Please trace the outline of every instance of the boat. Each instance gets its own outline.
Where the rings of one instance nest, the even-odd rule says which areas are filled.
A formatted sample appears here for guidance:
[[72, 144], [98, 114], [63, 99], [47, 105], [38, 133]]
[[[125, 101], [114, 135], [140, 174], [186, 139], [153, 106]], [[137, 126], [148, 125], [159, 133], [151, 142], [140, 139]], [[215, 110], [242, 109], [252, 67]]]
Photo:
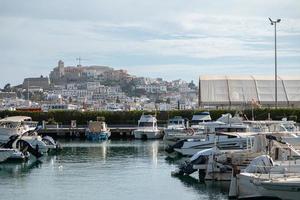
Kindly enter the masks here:
[[16, 155], [21, 155], [17, 157], [19, 158], [20, 157], [24, 157], [25, 159], [25, 156], [19, 151], [15, 149], [1, 148], [0, 149], [0, 163], [5, 161], [12, 157], [16, 157]]
[[164, 142], [167, 146], [171, 146], [175, 144], [178, 141], [184, 139], [200, 138], [203, 133], [204, 132], [199, 133], [199, 132], [188, 126], [188, 121], [186, 124], [184, 119], [180, 116], [175, 116], [175, 117], [169, 120], [168, 119], [168, 124], [166, 128], [164, 130], [164, 136], [163, 138]]
[[31, 131], [36, 129], [38, 123], [34, 121], [32, 121], [31, 117], [25, 116], [14, 116], [10, 117], [7, 117], [3, 119], [0, 120], [0, 143], [6, 143], [12, 135], [21, 135], [25, 133], [26, 132]]
[[[57, 151], [57, 150], [61, 149], [61, 148], [60, 144], [51, 137], [49, 136], [39, 136], [37, 132], [35, 131], [29, 131], [20, 136], [19, 137], [20, 140], [23, 140], [27, 142], [32, 146], [39, 149], [39, 151], [43, 153], [47, 153], [53, 150]], [[14, 148], [18, 148], [17, 143], [16, 141], [12, 146]]]
[[220, 133], [211, 134], [207, 134], [205, 139], [190, 139], [182, 140], [178, 142], [174, 145], [173, 146], [174, 151], [175, 151], [184, 156], [191, 156], [198, 152], [198, 151], [208, 149], [213, 147], [216, 146], [221, 150], [244, 149], [247, 147], [247, 141], [249, 137], [253, 137], [256, 133], [246, 132], [218, 132]]
[[244, 120], [243, 123], [249, 125], [249, 126], [253, 132], [287, 132], [291, 133], [300, 134], [299, 128], [296, 124], [296, 122], [291, 120], [287, 120], [286, 118], [282, 118], [281, 120]]
[[97, 121], [90, 121], [87, 128], [85, 133], [87, 140], [96, 141], [107, 140], [110, 136], [111, 135], [110, 131], [107, 127], [107, 125], [104, 120], [103, 118], [97, 118]]
[[261, 155], [253, 160], [247, 168], [242, 172], [240, 174], [238, 170], [234, 170], [233, 173], [230, 185], [229, 197], [232, 198], [244, 199], [247, 198], [274, 198], [294, 200], [299, 199], [300, 183], [300, 160], [290, 160], [283, 162], [278, 163], [273, 161], [271, 157], [267, 155]]
[[3, 162], [9, 160], [25, 160], [29, 157], [29, 153], [36, 157], [37, 158], [41, 157], [43, 154], [36, 145], [36, 147], [34, 147], [29, 143], [26, 141], [19, 138], [21, 136], [17, 135], [13, 135], [15, 136], [11, 136], [8, 142], [1, 145], [0, 148], [0, 162]]
[[178, 141], [177, 143], [167, 149], [169, 153], [174, 150], [183, 155], [191, 156], [197, 152], [208, 148], [212, 148], [216, 144], [221, 150], [228, 149], [244, 149], [246, 142], [246, 138], [250, 136], [258, 133], [273, 134], [281, 135], [281, 138], [285, 141], [296, 147], [300, 147], [300, 137], [298, 134], [297, 129], [294, 122], [285, 120], [277, 121], [267, 120], [269, 121], [244, 121], [241, 117], [237, 116], [232, 117], [230, 113], [224, 114], [217, 120], [215, 122], [211, 121], [198, 123], [204, 126], [204, 134], [205, 138], [201, 137], [197, 139], [187, 139]]
[[231, 181], [232, 170], [233, 166], [237, 167], [240, 169], [245, 169], [249, 164], [252, 160], [258, 156], [268, 153], [277, 161], [283, 161], [288, 159], [287, 152], [291, 152], [289, 151], [292, 150], [291, 156], [297, 156], [299, 153], [293, 146], [282, 140], [280, 134], [274, 134], [260, 133], [254, 136], [254, 140], [249, 140], [247, 143], [247, 148], [242, 150], [221, 150], [216, 146], [212, 148], [200, 151], [193, 155], [190, 159], [186, 160], [183, 164], [179, 165], [178, 169], [174, 173], [180, 175], [184, 174], [189, 175], [195, 172], [195, 171], [199, 171], [199, 177], [201, 181], [207, 180]]
[[[190, 126], [194, 133], [187, 136], [180, 140], [177, 140], [177, 143], [168, 145], [166, 149], [167, 153], [173, 153], [176, 147], [178, 152], [184, 155], [192, 155], [198, 151], [203, 149], [210, 148], [215, 144], [215, 140], [223, 139], [227, 137], [220, 137], [215, 135], [216, 133], [237, 132], [249, 132], [249, 126], [244, 124], [243, 123], [241, 118], [237, 116], [232, 117], [231, 113], [224, 114], [219, 118], [215, 121], [212, 121], [208, 112], [204, 112], [203, 116], [199, 114], [193, 117], [192, 121], [194, 125]], [[178, 150], [183, 147], [185, 149], [190, 152], [186, 154], [185, 150]], [[201, 147], [202, 143], [206, 145]], [[184, 143], [189, 143], [184, 146]], [[238, 136], [232, 136], [233, 138]], [[190, 148], [189, 150], [186, 149]]]
[[145, 115], [143, 114], [138, 121], [138, 127], [137, 129], [133, 131], [134, 137], [136, 139], [158, 139], [163, 137], [163, 133], [159, 130], [157, 124], [157, 118], [151, 115]]
[[203, 133], [204, 131], [204, 124], [210, 122], [212, 122], [212, 120], [209, 112], [199, 112], [201, 113], [197, 113], [192, 116], [191, 123], [191, 128], [195, 131], [193, 132], [198, 132]]

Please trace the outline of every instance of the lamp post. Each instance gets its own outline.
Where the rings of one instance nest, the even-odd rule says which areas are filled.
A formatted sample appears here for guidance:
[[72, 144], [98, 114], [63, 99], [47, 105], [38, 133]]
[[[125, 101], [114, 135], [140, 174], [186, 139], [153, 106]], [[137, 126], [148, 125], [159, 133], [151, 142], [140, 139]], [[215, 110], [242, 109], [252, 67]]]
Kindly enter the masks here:
[[277, 37], [276, 32], [277, 30], [276, 31], [277, 26], [276, 28], [277, 23], [278, 23], [282, 20], [280, 19], [275, 20], [277, 21], [273, 21], [270, 17], [269, 19], [271, 23], [271, 25], [274, 25], [275, 39], [275, 108], [277, 109], [278, 104], [277, 99]]

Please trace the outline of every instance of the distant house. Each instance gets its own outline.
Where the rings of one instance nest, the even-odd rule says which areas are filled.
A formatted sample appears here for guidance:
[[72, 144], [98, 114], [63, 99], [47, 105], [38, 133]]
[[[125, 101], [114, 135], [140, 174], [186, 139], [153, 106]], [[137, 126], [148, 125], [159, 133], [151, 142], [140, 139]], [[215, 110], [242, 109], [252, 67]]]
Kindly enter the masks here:
[[15, 99], [17, 96], [18, 95], [14, 92], [0, 92], [0, 99]]
[[49, 78], [47, 77], [40, 76], [40, 77], [29, 78], [25, 78], [22, 85], [22, 88], [25, 89], [36, 88], [34, 89], [39, 88], [45, 90], [49, 90], [50, 88]]

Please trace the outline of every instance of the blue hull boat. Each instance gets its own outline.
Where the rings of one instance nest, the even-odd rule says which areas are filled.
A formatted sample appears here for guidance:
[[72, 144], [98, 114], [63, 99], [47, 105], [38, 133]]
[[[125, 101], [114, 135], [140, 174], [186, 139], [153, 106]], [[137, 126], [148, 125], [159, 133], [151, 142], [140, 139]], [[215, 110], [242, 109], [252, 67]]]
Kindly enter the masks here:
[[86, 132], [86, 136], [87, 140], [95, 141], [102, 140], [107, 140], [110, 136], [110, 132], [108, 131], [104, 131], [106, 132]]

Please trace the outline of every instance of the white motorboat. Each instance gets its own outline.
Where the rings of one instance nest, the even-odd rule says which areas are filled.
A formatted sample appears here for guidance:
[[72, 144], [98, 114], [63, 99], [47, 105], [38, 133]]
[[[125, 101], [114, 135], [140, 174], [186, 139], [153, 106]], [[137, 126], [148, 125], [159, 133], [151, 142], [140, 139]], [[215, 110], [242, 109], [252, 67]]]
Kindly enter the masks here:
[[176, 116], [173, 118], [168, 120], [168, 123], [167, 128], [164, 129], [165, 135], [165, 136], [168, 135], [176, 135], [180, 134], [185, 133], [186, 126], [185, 124], [185, 120], [180, 116]]
[[[256, 121], [244, 121], [241, 117], [237, 116], [232, 117], [228, 112], [227, 114], [223, 114], [220, 118], [215, 121], [209, 121], [209, 120], [198, 123], [198, 127], [203, 126], [204, 131], [204, 135], [208, 135], [207, 139], [203, 139], [203, 136], [196, 140], [183, 140], [179, 141], [174, 145], [167, 148], [167, 150], [169, 153], [176, 149], [176, 151], [184, 155], [192, 155], [198, 151], [203, 149], [210, 148], [214, 146], [214, 142], [217, 141], [217, 145], [222, 149], [230, 149], [230, 146], [226, 147], [229, 143], [234, 142], [231, 144], [236, 145], [239, 139], [246, 135], [260, 133], [271, 134], [276, 133], [277, 135], [280, 134], [283, 140], [289, 143], [295, 147], [300, 149], [300, 138], [298, 129], [293, 121], [282, 120], [272, 121], [274, 120]], [[239, 137], [233, 136], [227, 141], [226, 137], [221, 137], [221, 139], [214, 134], [218, 135], [220, 132], [226, 134], [226, 133], [231, 134], [239, 133]], [[235, 149], [239, 148], [235, 145]], [[245, 140], [245, 138], [241, 140]]]
[[17, 156], [16, 155], [16, 154], [20, 154], [22, 152], [19, 152], [19, 151], [15, 149], [1, 148], [0, 149], [0, 162], [3, 162], [7, 160], [11, 157]]
[[15, 116], [11, 117], [8, 117], [0, 120], [0, 143], [6, 143], [12, 135], [21, 135], [25, 133], [26, 132], [31, 131], [35, 129], [37, 125], [37, 122], [32, 121], [31, 117], [23, 116]]
[[33, 131], [28, 131], [30, 132], [27, 132], [22, 135], [15, 135], [10, 137], [8, 142], [7, 142], [1, 145], [7, 148], [15, 149], [20, 150], [23, 148], [25, 142], [29, 144], [25, 144], [26, 146], [30, 146], [31, 147], [37, 151], [42, 154], [49, 152], [51, 150], [58, 150], [61, 148], [59, 143], [55, 141], [52, 137], [48, 136], [44, 136], [44, 137], [38, 135], [37, 132]]
[[262, 198], [262, 197], [294, 200], [299, 199], [300, 183], [300, 160], [291, 160], [283, 162], [278, 163], [273, 161], [270, 157], [266, 155], [262, 155], [254, 159], [246, 169], [241, 174], [234, 170], [230, 186], [229, 197], [232, 197], [240, 199], [249, 198]]
[[[182, 174], [190, 174], [198, 170], [199, 172], [199, 178], [203, 180], [214, 180], [229, 181], [231, 180], [232, 168], [234, 166], [240, 169], [244, 169], [255, 157], [268, 153], [277, 161], [283, 161], [287, 159], [292, 156], [298, 156], [298, 151], [294, 147], [283, 140], [282, 139], [280, 134], [273, 134], [261, 133], [254, 136], [253, 140], [249, 138], [249, 140], [247, 143], [247, 148], [242, 150], [221, 150], [216, 147], [211, 148], [200, 151], [195, 154], [188, 160], [184, 164], [180, 165], [178, 171], [175, 173]], [[291, 152], [289, 157], [288, 155], [290, 151]]]
[[[46, 135], [47, 139], [36, 134], [37, 135], [21, 136], [18, 138], [21, 140], [23, 140], [29, 143], [32, 147], [36, 148], [42, 153], [46, 153], [51, 149], [57, 149], [58, 147], [56, 143], [53, 139]], [[19, 148], [18, 140], [17, 140], [13, 143], [12, 147], [15, 148]], [[49, 138], [51, 139], [48, 139]]]
[[137, 129], [133, 131], [134, 137], [136, 139], [158, 139], [162, 137], [163, 135], [163, 133], [159, 130], [157, 124], [157, 118], [151, 115], [142, 115], [140, 119], [139, 121], [138, 119], [138, 127]]
[[296, 134], [300, 134], [299, 129], [300, 128], [296, 126], [296, 122], [294, 121], [288, 120], [285, 118], [281, 119], [283, 120], [244, 120], [243, 123], [249, 125], [250, 129], [250, 131], [257, 132], [287, 132]]
[[191, 128], [196, 132], [203, 133], [204, 131], [204, 124], [211, 122], [215, 123], [212, 120], [209, 112], [199, 112], [201, 113], [197, 113], [192, 116], [191, 125], [190, 129]]
[[181, 116], [177, 116], [173, 118], [169, 120], [168, 119], [168, 123], [167, 128], [164, 129], [164, 135], [163, 139], [165, 144], [169, 146], [171, 146], [173, 145], [180, 140], [184, 139], [201, 138], [199, 137], [203, 136], [203, 132], [195, 131], [193, 128], [189, 127], [188, 126], [188, 121], [186, 124], [185, 121]]
[[[170, 145], [166, 148], [167, 153], [172, 153], [176, 148], [178, 152], [184, 155], [192, 155], [198, 151], [203, 149], [210, 148], [214, 146], [215, 142], [225, 142], [227, 141], [222, 141], [230, 137], [225, 135], [221, 136], [217, 136], [214, 134], [225, 133], [238, 132], [240, 133], [249, 131], [249, 126], [242, 123], [242, 119], [236, 116], [232, 117], [231, 114], [223, 114], [220, 118], [215, 121], [210, 121], [210, 117], [208, 112], [203, 112], [206, 114], [203, 118], [199, 118], [200, 115], [197, 116], [198, 118], [194, 116], [192, 121], [196, 121], [198, 125], [192, 125], [190, 128], [199, 134], [192, 134], [196, 137], [187, 137], [182, 140], [179, 140], [176, 144]], [[231, 140], [228, 142], [239, 142], [240, 139], [232, 139], [235, 138], [240, 138], [241, 136], [234, 135], [236, 136], [230, 136]], [[243, 147], [238, 147], [241, 148]]]
[[9, 141], [3, 144], [2, 144], [0, 148], [4, 151], [4, 149], [5, 149], [14, 153], [7, 158], [10, 159], [16, 159], [18, 160], [27, 158], [29, 155], [29, 153], [38, 158], [42, 156], [44, 152], [43, 153], [43, 149], [41, 149], [40, 150], [39, 145], [34, 146], [30, 144], [31, 143], [22, 139], [21, 140], [21, 136], [16, 135], [10, 137]]
[[217, 146], [220, 150], [245, 149], [247, 146], [247, 141], [249, 137], [253, 137], [256, 133], [242, 132], [224, 132], [220, 133], [212, 134], [207, 134], [206, 138], [204, 139], [194, 139], [182, 140], [175, 144], [173, 147], [175, 151], [185, 156], [191, 156], [198, 152], [198, 151], [210, 148]]

